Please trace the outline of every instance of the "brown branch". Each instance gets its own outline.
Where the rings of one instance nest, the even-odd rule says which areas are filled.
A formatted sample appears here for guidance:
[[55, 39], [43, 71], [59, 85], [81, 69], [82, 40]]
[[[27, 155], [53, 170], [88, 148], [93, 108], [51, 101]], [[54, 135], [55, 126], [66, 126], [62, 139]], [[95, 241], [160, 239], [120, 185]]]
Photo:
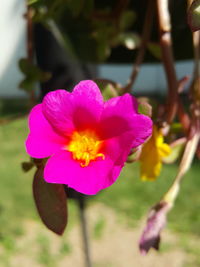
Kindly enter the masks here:
[[[200, 31], [194, 31], [196, 32], [192, 32], [193, 45], [194, 59], [194, 66], [192, 82], [190, 88], [190, 97], [192, 102], [190, 106], [191, 113], [192, 117], [192, 122], [195, 126], [197, 131], [199, 131], [200, 133], [200, 61], [199, 63], [200, 57]], [[188, 11], [193, 2], [193, 0], [189, 0], [187, 1], [188, 5]]]
[[127, 83], [122, 89], [121, 94], [123, 94], [131, 91], [131, 89], [136, 79], [140, 69], [140, 65], [141, 65], [144, 59], [146, 48], [149, 40], [152, 27], [154, 10], [154, 1], [150, 0], [149, 0], [146, 12], [145, 18], [142, 35], [140, 48], [139, 49], [137, 54], [136, 59], [134, 63], [132, 72], [129, 79]]
[[198, 131], [200, 131], [200, 61], [199, 63], [200, 57], [200, 31], [195, 31], [197, 32], [193, 32], [193, 38], [194, 58], [194, 66], [193, 77], [193, 81], [190, 88], [190, 94], [192, 101], [191, 107], [190, 107], [192, 115], [192, 119], [194, 122], [196, 126]]
[[166, 105], [166, 121], [169, 125], [172, 122], [176, 114], [177, 108], [178, 85], [175, 68], [174, 64], [174, 60], [172, 48], [171, 31], [170, 16], [168, 8], [168, 0], [157, 0], [158, 22], [159, 20], [160, 42], [162, 54], [162, 58], [165, 71], [168, 85], [168, 93]]

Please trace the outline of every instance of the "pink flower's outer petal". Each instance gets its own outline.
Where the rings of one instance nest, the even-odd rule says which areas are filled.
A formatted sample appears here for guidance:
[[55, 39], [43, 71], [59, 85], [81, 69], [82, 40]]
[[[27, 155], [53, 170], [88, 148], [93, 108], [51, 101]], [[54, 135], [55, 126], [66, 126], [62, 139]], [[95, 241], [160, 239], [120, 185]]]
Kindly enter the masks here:
[[115, 97], [110, 99], [104, 103], [104, 111], [102, 115], [103, 118], [112, 116], [114, 114], [119, 116], [130, 115], [137, 113], [138, 108], [138, 104], [136, 98], [130, 94], [127, 93], [122, 96]]
[[30, 133], [26, 141], [26, 148], [27, 152], [31, 157], [38, 158], [44, 158], [49, 156], [59, 150], [66, 144], [66, 140], [54, 132], [51, 126], [45, 118], [42, 112], [42, 104], [37, 104], [31, 111], [29, 117], [29, 123]]
[[152, 132], [152, 126], [153, 124], [151, 119], [147, 116], [140, 114], [136, 115], [135, 115], [132, 120], [133, 130], [134, 136], [132, 144], [132, 148], [134, 148], [144, 143], [147, 139], [147, 138], [151, 136]]
[[90, 128], [97, 122], [98, 122], [100, 117], [103, 110], [104, 103], [103, 101], [103, 97], [96, 83], [90, 80], [83, 80], [85, 81], [81, 81], [78, 85], [76, 85], [72, 93], [75, 107], [74, 110], [74, 114], [73, 116], [74, 122], [77, 128], [81, 129], [82, 128]]
[[45, 167], [44, 174], [44, 178], [47, 182], [54, 183], [65, 184], [79, 192], [89, 195], [94, 195], [99, 191], [111, 185], [117, 178], [122, 167], [114, 166], [113, 161], [108, 157], [105, 158], [105, 160], [100, 159], [95, 161], [91, 161], [87, 167], [81, 167], [78, 161], [74, 160], [70, 152], [63, 150], [50, 158], [47, 163]]
[[[101, 109], [103, 104], [103, 97], [99, 88], [98, 87], [96, 83], [91, 80], [84, 80], [79, 83], [74, 87], [73, 92], [74, 97], [80, 98], [79, 99], [79, 103], [83, 105], [83, 106], [87, 105], [90, 110], [92, 108], [91, 105], [98, 106], [99, 109]], [[99, 110], [96, 111], [99, 112]]]
[[73, 114], [74, 110], [73, 99], [72, 94], [64, 90], [57, 90], [55, 91], [49, 92], [44, 98], [42, 104], [42, 110], [44, 115], [49, 122], [55, 130], [58, 133], [64, 136], [67, 136], [71, 134], [75, 128], [73, 122]]
[[133, 145], [134, 147], [144, 142], [144, 141], [151, 133], [152, 129], [152, 123], [150, 118], [144, 115], [138, 114], [137, 109], [137, 102], [135, 98], [129, 94], [125, 94], [124, 96], [118, 97], [113, 98], [107, 101], [104, 106], [104, 110], [101, 117], [100, 127], [100, 135], [102, 139], [107, 139], [122, 135], [126, 132], [131, 131], [135, 132], [134, 136]]
[[114, 115], [105, 119], [101, 121], [99, 128], [100, 128], [100, 135], [102, 139], [109, 139], [123, 135], [126, 133], [128, 133], [132, 135], [132, 146], [133, 148], [138, 146], [144, 142], [152, 133], [152, 120], [148, 117], [144, 115], [140, 114], [133, 114], [132, 116], [120, 117], [114, 116]]

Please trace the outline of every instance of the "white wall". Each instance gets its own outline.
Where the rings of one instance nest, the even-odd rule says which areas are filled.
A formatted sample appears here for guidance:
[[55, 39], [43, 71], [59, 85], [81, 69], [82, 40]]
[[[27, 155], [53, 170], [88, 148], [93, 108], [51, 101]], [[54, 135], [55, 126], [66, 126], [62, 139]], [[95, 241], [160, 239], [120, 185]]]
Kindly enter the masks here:
[[[167, 85], [165, 75], [162, 64], [143, 64], [134, 85], [133, 92], [140, 94], [147, 93], [154, 93], [165, 94]], [[129, 64], [115, 65], [109, 64], [111, 65], [100, 65], [99, 72], [99, 76], [104, 78], [113, 80], [120, 83], [125, 84], [129, 78], [133, 67]], [[191, 61], [182, 61], [177, 63], [176, 62], [176, 67], [177, 75], [179, 79], [183, 78], [186, 75], [191, 75], [192, 71], [193, 65]]]
[[25, 4], [25, 0], [0, 0], [0, 8], [1, 12], [0, 19], [0, 97], [9, 97], [16, 96], [21, 97], [27, 95], [22, 91], [17, 88], [17, 87], [22, 78], [22, 74], [18, 71], [18, 60], [21, 58], [26, 56], [25, 37], [26, 25], [24, 20], [23, 15], [26, 11]]

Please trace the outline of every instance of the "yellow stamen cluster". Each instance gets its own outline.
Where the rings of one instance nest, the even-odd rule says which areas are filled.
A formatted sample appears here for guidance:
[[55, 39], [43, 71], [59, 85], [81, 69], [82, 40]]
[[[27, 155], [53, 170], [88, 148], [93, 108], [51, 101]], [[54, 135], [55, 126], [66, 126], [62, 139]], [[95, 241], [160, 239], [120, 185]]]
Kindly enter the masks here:
[[68, 151], [72, 152], [73, 158], [75, 160], [79, 161], [81, 166], [85, 167], [89, 165], [90, 161], [94, 160], [100, 157], [104, 160], [105, 159], [105, 155], [103, 153], [99, 153], [102, 147], [102, 141], [99, 141], [97, 135], [92, 131], [86, 130], [88, 131], [77, 132], [77, 131], [73, 133], [67, 149], [68, 149]]

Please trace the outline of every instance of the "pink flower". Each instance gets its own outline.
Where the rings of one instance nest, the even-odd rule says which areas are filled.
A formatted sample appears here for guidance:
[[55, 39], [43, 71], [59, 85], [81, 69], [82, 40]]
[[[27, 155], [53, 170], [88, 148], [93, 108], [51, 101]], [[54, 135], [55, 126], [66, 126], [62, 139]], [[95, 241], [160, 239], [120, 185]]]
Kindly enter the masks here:
[[93, 81], [87, 80], [79, 83], [74, 89], [72, 93], [63, 90], [59, 90], [48, 93], [45, 97], [42, 103], [35, 106], [30, 113], [29, 122], [30, 133], [26, 141], [26, 146], [27, 152], [31, 157], [38, 158], [43, 158], [50, 157], [47, 162], [44, 171], [44, 178], [47, 182], [52, 183], [65, 184], [81, 193], [92, 195], [105, 188], [113, 184], [117, 179], [131, 149], [140, 145], [151, 135], [152, 129], [152, 123], [151, 119], [137, 112], [137, 103], [134, 97], [129, 94], [113, 98], [105, 102], [97, 85]]

